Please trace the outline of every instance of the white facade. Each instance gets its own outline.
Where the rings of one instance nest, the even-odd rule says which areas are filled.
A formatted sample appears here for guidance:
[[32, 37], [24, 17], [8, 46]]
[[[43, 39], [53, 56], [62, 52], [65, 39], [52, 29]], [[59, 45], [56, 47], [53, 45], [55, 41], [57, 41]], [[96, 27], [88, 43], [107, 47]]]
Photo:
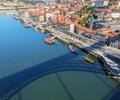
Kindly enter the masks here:
[[17, 6], [17, 3], [11, 2], [6, 2], [2, 4], [5, 6]]
[[120, 2], [119, 0], [118, 5], [117, 7], [120, 8]]
[[74, 24], [70, 24], [70, 32], [73, 33], [74, 33], [75, 28]]
[[29, 11], [25, 11], [24, 13], [23, 11], [23, 15], [25, 18], [29, 18], [30, 16], [28, 12]]
[[96, 0], [92, 2], [92, 6], [97, 7], [101, 7], [108, 6], [109, 2], [108, 0], [103, 0], [99, 1], [101, 0], [98, 1]]
[[52, 13], [48, 13], [47, 11], [45, 18], [46, 16], [46, 20], [48, 23], [49, 19], [50, 18], [51, 18], [55, 15]]
[[120, 13], [119, 12], [117, 13], [112, 13], [111, 17], [112, 16], [114, 18], [120, 18]]
[[46, 13], [46, 17], [48, 18], [53, 16], [55, 14], [51, 13]]
[[81, 1], [84, 2], [84, 0]]
[[108, 14], [113, 18], [120, 18], [120, 12], [111, 12], [109, 13]]
[[104, 20], [107, 21], [112, 21], [112, 18], [106, 18], [105, 16]]
[[110, 1], [104, 1], [104, 6], [108, 6], [109, 2]]

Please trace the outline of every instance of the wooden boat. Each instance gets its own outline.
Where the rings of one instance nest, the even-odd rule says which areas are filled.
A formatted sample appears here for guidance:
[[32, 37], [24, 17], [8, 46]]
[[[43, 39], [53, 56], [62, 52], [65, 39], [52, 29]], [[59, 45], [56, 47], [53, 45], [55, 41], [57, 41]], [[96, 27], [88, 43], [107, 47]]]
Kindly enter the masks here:
[[93, 64], [95, 63], [95, 61], [91, 59], [87, 56], [83, 56], [83, 58], [84, 60]]
[[55, 42], [56, 41], [51, 38], [45, 38], [45, 40], [44, 41], [49, 44], [54, 44]]

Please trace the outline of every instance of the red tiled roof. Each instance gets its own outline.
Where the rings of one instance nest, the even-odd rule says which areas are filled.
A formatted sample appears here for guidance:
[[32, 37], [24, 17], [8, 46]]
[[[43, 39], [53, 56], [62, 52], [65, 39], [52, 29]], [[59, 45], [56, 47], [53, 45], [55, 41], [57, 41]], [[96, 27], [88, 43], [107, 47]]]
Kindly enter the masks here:
[[104, 32], [110, 32], [114, 30], [111, 28], [101, 28], [101, 31]]
[[78, 25], [75, 26], [80, 29], [89, 33], [96, 33], [96, 31], [91, 29], [78, 24]]
[[103, 34], [109, 37], [113, 37], [114, 35], [108, 32], [104, 32]]
[[71, 19], [67, 18], [65, 22], [65, 24], [72, 24], [73, 22], [72, 23]]
[[52, 21], [54, 24], [58, 23], [58, 20], [57, 19], [53, 19]]
[[91, 2], [93, 2], [98, 1], [96, 2], [105, 1], [110, 1], [108, 0], [91, 0]]
[[32, 16], [46, 16], [44, 15], [46, 14], [42, 13], [35, 11], [29, 11], [28, 13]]
[[102, 34], [104, 34], [104, 35], [112, 37], [117, 35], [118, 34], [111, 29], [113, 28], [102, 28], [101, 31], [102, 29]]

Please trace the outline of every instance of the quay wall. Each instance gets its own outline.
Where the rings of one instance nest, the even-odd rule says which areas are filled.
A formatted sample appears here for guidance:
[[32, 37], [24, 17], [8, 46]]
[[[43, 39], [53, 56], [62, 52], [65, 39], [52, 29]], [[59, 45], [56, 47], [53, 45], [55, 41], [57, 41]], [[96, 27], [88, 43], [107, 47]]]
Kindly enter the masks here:
[[67, 40], [59, 36], [60, 37], [57, 37], [59, 40], [65, 43], [69, 44], [70, 42]]

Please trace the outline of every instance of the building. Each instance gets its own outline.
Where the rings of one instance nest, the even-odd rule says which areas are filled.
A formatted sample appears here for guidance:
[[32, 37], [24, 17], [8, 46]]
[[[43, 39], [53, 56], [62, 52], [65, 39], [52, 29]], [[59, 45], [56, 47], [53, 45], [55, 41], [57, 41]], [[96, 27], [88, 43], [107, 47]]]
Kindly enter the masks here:
[[57, 2], [61, 3], [66, 2], [70, 2], [72, 0], [57, 0]]
[[97, 7], [101, 7], [108, 6], [109, 2], [109, 0], [91, 0], [92, 4], [92, 6]]
[[17, 3], [15, 2], [5, 2], [4, 1], [3, 6], [12, 7], [17, 6]]
[[116, 11], [109, 11], [108, 10], [107, 15], [109, 15], [113, 18], [120, 18], [120, 12]]
[[118, 6], [116, 7], [120, 8], [120, 1], [118, 1]]
[[45, 16], [46, 20], [46, 22], [52, 21], [50, 20], [53, 16], [54, 18], [54, 16], [53, 12], [46, 12]]
[[74, 24], [70, 24], [70, 32], [73, 33], [74, 33], [75, 28]]
[[39, 20], [40, 22], [44, 22], [45, 20], [45, 15], [46, 14], [43, 13], [39, 14]]
[[96, 13], [97, 18], [98, 16], [97, 21], [111, 21], [112, 20], [112, 16], [108, 15], [106, 15], [103, 13]]

